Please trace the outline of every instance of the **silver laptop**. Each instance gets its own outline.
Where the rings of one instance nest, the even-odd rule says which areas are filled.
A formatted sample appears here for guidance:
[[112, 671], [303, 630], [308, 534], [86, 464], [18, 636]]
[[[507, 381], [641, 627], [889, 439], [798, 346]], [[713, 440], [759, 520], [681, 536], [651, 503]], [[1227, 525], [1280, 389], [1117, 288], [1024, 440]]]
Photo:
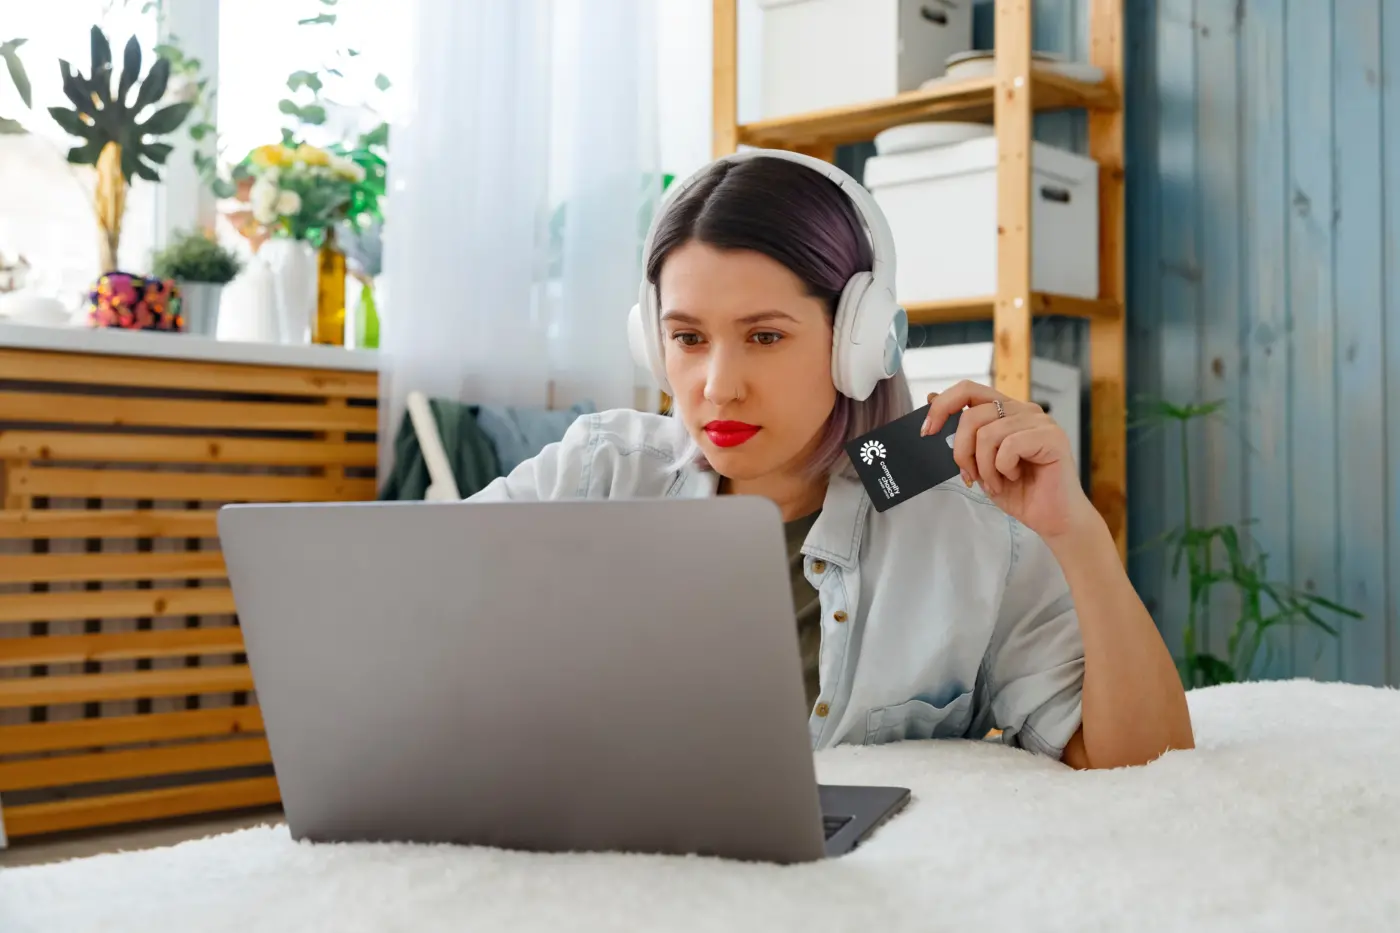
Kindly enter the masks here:
[[907, 789], [817, 786], [780, 516], [768, 500], [725, 496], [717, 499], [530, 503], [381, 503], [229, 506], [219, 512], [219, 530], [290, 833], [304, 840], [446, 842], [530, 850], [683, 853], [790, 863], [846, 853], [907, 803]]

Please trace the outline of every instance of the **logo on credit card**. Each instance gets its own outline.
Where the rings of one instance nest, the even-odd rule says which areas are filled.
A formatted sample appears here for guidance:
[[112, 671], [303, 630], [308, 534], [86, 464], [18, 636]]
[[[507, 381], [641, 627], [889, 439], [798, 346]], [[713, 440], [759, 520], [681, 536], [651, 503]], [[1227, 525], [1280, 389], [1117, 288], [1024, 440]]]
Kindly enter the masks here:
[[860, 449], [860, 456], [867, 465], [873, 464], [876, 459], [884, 459], [886, 455], [886, 448], [882, 443], [876, 440], [869, 440]]
[[960, 471], [951, 449], [961, 413], [951, 414], [935, 436], [922, 436], [921, 427], [929, 409], [925, 406], [850, 441], [844, 446], [847, 456], [877, 511], [883, 511], [957, 475]]

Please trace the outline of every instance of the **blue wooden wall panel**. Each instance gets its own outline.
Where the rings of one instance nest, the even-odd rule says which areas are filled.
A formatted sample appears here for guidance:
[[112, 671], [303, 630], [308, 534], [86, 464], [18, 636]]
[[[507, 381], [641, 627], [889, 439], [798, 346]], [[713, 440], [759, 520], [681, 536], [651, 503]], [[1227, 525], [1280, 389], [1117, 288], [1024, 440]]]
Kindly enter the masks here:
[[[1160, 296], [1155, 324], [1159, 330], [1158, 349], [1164, 359], [1157, 394], [1170, 399], [1188, 398], [1197, 392], [1200, 325], [1201, 279], [1197, 214], [1199, 186], [1197, 137], [1196, 0], [1160, 0], [1157, 43], [1159, 52], [1156, 80], [1158, 87], [1157, 181], [1162, 206], [1158, 252], [1154, 266], [1138, 271], [1154, 280]], [[1164, 527], [1171, 528], [1200, 514], [1200, 469], [1191, 462], [1194, 494], [1188, 504], [1182, 479], [1183, 439], [1173, 425], [1164, 426], [1162, 442], [1164, 465], [1162, 500]], [[1157, 618], [1164, 637], [1174, 652], [1182, 650], [1189, 601], [1184, 576], [1163, 581]]]
[[1378, 420], [1377, 429], [1385, 431], [1386, 441], [1385, 479], [1377, 493], [1387, 517], [1387, 570], [1385, 578], [1388, 582], [1386, 629], [1387, 681], [1392, 684], [1400, 684], [1400, 14], [1392, 0], [1383, 0], [1382, 21], [1382, 86], [1383, 90], [1382, 141], [1384, 184], [1384, 238], [1382, 259], [1385, 293], [1384, 327], [1385, 377], [1375, 389], [1385, 392], [1384, 418]]
[[[1289, 463], [1290, 431], [1288, 396], [1291, 375], [1287, 289], [1287, 72], [1284, 0], [1250, 0], [1240, 25], [1242, 159], [1249, 172], [1244, 180], [1244, 267], [1241, 292], [1244, 336], [1240, 416], [1248, 455], [1245, 468], [1245, 507], [1252, 537], [1273, 571], [1287, 577], [1292, 563]], [[1291, 637], [1282, 630], [1265, 642], [1264, 674], [1276, 676], [1286, 675], [1292, 668]]]
[[[1351, 605], [1366, 615], [1360, 622], [1343, 621], [1339, 641], [1305, 627], [1278, 633], [1264, 674], [1400, 684], [1400, 313], [1400, 12], [1388, 0], [1161, 0], [1153, 7], [1126, 4], [1142, 16], [1130, 26], [1128, 91], [1130, 390], [1179, 402], [1222, 398], [1228, 416], [1192, 437], [1193, 516], [1204, 523], [1252, 521], [1252, 538], [1269, 559], [1270, 576]], [[1181, 509], [1179, 449], [1168, 439], [1158, 446], [1130, 445], [1129, 526], [1134, 547], [1176, 521]], [[1157, 560], [1137, 554], [1129, 569], [1174, 650], [1179, 650], [1181, 596]], [[1211, 606], [1209, 646], [1221, 652], [1236, 606], [1222, 601]]]
[[[1245, 226], [1241, 189], [1244, 175], [1241, 168], [1239, 24], [1234, 4], [1198, 1], [1195, 14], [1197, 62], [1197, 185], [1194, 214], [1199, 245], [1200, 340], [1195, 375], [1202, 397], [1226, 402], [1222, 415], [1202, 424], [1191, 440], [1193, 485], [1201, 498], [1193, 504], [1203, 526], [1240, 526], [1247, 518], [1243, 479], [1241, 347], [1241, 241]], [[1202, 643], [1218, 657], [1228, 657], [1230, 636], [1242, 605], [1236, 588], [1218, 586], [1213, 592]]]
[[[1157, 165], [1156, 129], [1160, 122], [1161, 93], [1156, 78], [1158, 53], [1154, 18], [1138, 14], [1125, 21], [1125, 98], [1131, 102], [1130, 118], [1125, 121], [1127, 313], [1125, 373], [1131, 412], [1134, 400], [1146, 395], [1156, 395], [1162, 376], [1161, 332], [1155, 323], [1159, 314], [1158, 266], [1161, 202]], [[1129, 495], [1128, 519], [1130, 546], [1127, 567], [1153, 618], [1162, 618], [1159, 596], [1163, 591], [1164, 569], [1160, 547], [1150, 547], [1166, 530], [1165, 494], [1167, 473], [1161, 431], [1130, 426], [1128, 437]]]
[[1386, 510], [1375, 506], [1384, 500], [1386, 481], [1384, 418], [1378, 418], [1385, 381], [1383, 171], [1381, 91], [1381, 0], [1339, 0], [1335, 6], [1333, 54], [1333, 135], [1336, 220], [1335, 228], [1336, 398], [1338, 521], [1338, 594], [1371, 622], [1341, 625], [1340, 672], [1349, 680], [1376, 685], [1385, 683], [1386, 626], [1374, 622], [1386, 620]]
[[[1288, 228], [1289, 344], [1294, 366], [1289, 392], [1293, 425], [1290, 454], [1294, 581], [1307, 591], [1336, 596], [1337, 520], [1337, 460], [1334, 272], [1335, 224], [1332, 82], [1332, 0], [1287, 0], [1285, 25], [1288, 72], [1288, 136], [1290, 207]], [[1340, 673], [1336, 642], [1307, 626], [1294, 628], [1294, 667], [1297, 673], [1334, 680]]]

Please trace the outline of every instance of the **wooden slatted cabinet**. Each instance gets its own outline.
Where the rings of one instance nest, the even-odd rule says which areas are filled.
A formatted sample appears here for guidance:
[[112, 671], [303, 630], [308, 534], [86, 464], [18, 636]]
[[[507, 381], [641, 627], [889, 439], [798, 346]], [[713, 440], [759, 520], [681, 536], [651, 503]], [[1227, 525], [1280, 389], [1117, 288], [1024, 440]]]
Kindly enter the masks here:
[[0, 765], [0, 817], [8, 837], [276, 803], [279, 796], [216, 534], [216, 509], [228, 502], [365, 500], [375, 497], [377, 375], [372, 371], [303, 366], [213, 362], [46, 349], [0, 348]]
[[[738, 0], [713, 0], [713, 152], [716, 158], [744, 146], [788, 149], [831, 160], [836, 146], [867, 141], [889, 127], [927, 120], [990, 121], [995, 124], [998, 147], [998, 292], [951, 301], [906, 305], [911, 325], [977, 320], [993, 320], [996, 387], [1014, 398], [1029, 398], [1033, 317], [1059, 315], [1088, 320], [1090, 352], [1090, 493], [1126, 558], [1126, 432], [1124, 311], [1123, 0], [1090, 0], [1090, 62], [1104, 70], [1105, 80], [1092, 85], [1032, 66], [1032, 0], [995, 0], [996, 73], [870, 102], [743, 124], [737, 119]], [[1099, 164], [1099, 296], [1095, 301], [1031, 291], [1031, 152], [1033, 115], [1039, 111], [1082, 109], [1089, 113], [1089, 154]]]

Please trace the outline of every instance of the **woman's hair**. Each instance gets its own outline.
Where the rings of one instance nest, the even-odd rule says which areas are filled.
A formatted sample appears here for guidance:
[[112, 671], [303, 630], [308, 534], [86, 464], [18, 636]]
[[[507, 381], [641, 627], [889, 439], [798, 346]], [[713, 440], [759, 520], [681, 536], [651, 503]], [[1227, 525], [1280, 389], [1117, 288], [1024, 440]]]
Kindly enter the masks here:
[[[809, 295], [822, 301], [832, 322], [843, 287], [854, 274], [873, 269], [871, 244], [855, 206], [836, 184], [807, 166], [779, 158], [759, 157], [736, 162], [718, 162], [673, 203], [659, 222], [646, 263], [646, 277], [653, 287], [658, 287], [662, 267], [673, 250], [694, 240], [719, 249], [754, 250], [782, 264], [803, 282]], [[913, 410], [903, 370], [879, 382], [867, 400], [857, 401], [839, 393], [807, 468], [813, 476], [852, 470], [843, 453], [845, 443]], [[710, 468], [697, 445], [692, 443], [680, 460]]]

